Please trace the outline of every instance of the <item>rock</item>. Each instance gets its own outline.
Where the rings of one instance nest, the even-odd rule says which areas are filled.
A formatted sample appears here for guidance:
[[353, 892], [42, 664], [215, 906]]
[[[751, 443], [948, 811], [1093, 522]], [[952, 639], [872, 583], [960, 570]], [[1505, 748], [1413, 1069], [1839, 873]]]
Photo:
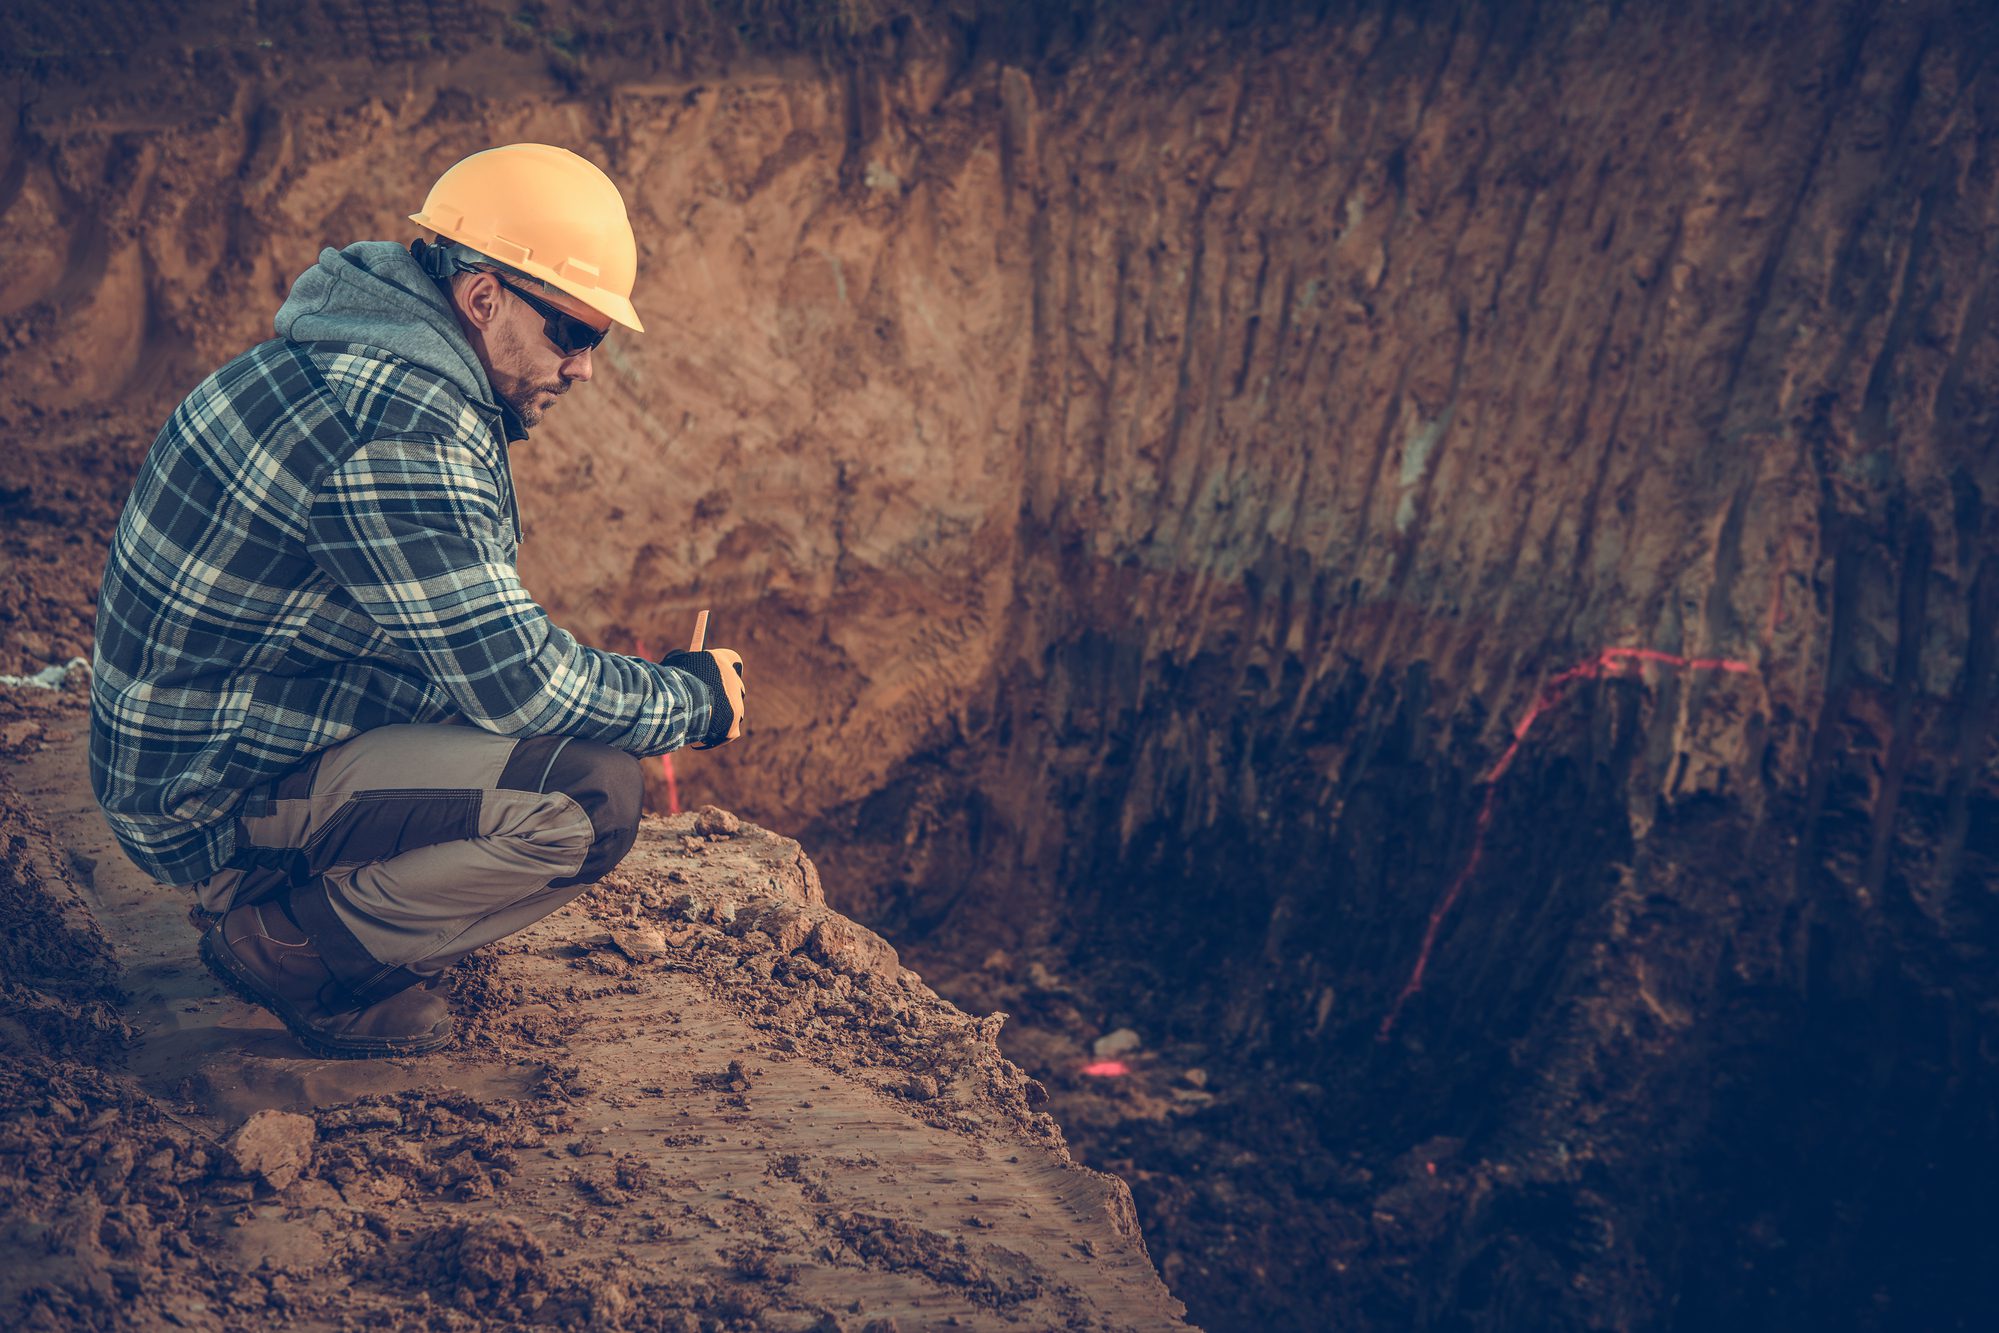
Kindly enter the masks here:
[[1100, 1060], [1111, 1059], [1141, 1049], [1144, 1044], [1139, 1034], [1131, 1028], [1125, 1027], [1115, 1030], [1099, 1038], [1093, 1043], [1092, 1050], [1095, 1057]]
[[635, 926], [615, 927], [610, 932], [612, 943], [624, 954], [635, 961], [645, 961], [664, 956], [668, 947], [665, 935], [658, 927], [650, 924], [643, 924]]
[[20, 719], [0, 726], [0, 748], [11, 749], [25, 745], [32, 741], [38, 742], [42, 737], [43, 729], [41, 722], [31, 719]]
[[745, 905], [729, 928], [732, 934], [745, 935], [754, 929], [768, 936], [777, 951], [787, 953], [795, 952], [805, 945], [811, 934], [814, 924], [811, 916], [801, 908], [789, 902], [768, 902]]
[[1210, 1077], [1204, 1068], [1195, 1067], [1184, 1070], [1180, 1076], [1181, 1081], [1195, 1089], [1206, 1089]]
[[724, 837], [733, 836], [740, 832], [742, 825], [739, 817], [730, 812], [711, 805], [699, 807], [695, 814], [694, 833], [704, 837]]
[[113, 1140], [97, 1161], [94, 1174], [99, 1183], [114, 1190], [124, 1185], [131, 1174], [135, 1165], [136, 1153], [131, 1141], [123, 1139]]
[[545, 1244], [526, 1227], [505, 1217], [481, 1217], [440, 1227], [418, 1242], [411, 1260], [413, 1274], [441, 1291], [465, 1293], [461, 1305], [481, 1305], [494, 1314], [511, 1317], [525, 1304], [529, 1309], [541, 1302], [525, 1299], [547, 1291], [551, 1277]]
[[254, 1113], [231, 1137], [224, 1146], [236, 1176], [261, 1178], [273, 1190], [282, 1190], [294, 1182], [310, 1161], [316, 1136], [316, 1126], [312, 1117], [283, 1111], [266, 1110]]
[[401, 1128], [403, 1121], [402, 1113], [394, 1107], [382, 1105], [361, 1105], [333, 1108], [320, 1112], [317, 1117], [318, 1128], [323, 1133], [354, 1129], [377, 1128]]
[[931, 1076], [919, 1074], [912, 1074], [903, 1083], [900, 1089], [903, 1096], [914, 1101], [932, 1101], [939, 1095], [940, 1088], [937, 1080]]
[[871, 975], [884, 982], [894, 982], [900, 969], [899, 957], [892, 945], [869, 929], [844, 917], [829, 912], [817, 921], [807, 942], [807, 949], [811, 956], [827, 966], [850, 975]]

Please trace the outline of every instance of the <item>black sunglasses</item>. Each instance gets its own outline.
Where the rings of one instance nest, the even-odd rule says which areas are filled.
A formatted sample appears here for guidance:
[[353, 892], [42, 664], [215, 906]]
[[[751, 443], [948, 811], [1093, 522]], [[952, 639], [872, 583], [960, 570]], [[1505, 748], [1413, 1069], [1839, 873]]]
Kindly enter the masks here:
[[491, 269], [476, 269], [495, 277], [499, 284], [544, 317], [544, 331], [551, 343], [566, 357], [572, 357], [598, 346], [608, 334], [608, 328], [600, 330], [509, 282]]

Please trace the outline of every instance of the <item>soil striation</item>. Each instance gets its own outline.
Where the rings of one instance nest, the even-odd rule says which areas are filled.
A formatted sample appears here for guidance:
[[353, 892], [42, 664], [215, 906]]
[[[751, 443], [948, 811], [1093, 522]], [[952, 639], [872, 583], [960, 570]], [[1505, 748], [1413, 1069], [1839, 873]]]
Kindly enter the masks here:
[[[0, 134], [0, 420], [15, 443], [0, 471], [0, 671], [33, 671], [87, 647], [95, 573], [123, 488], [159, 421], [200, 374], [262, 336], [285, 285], [324, 244], [409, 234], [402, 218], [444, 165], [494, 141], [546, 138], [592, 154], [626, 185], [641, 240], [644, 338], [616, 339], [517, 460], [529, 516], [524, 571], [565, 625], [611, 648], [677, 642], [699, 607], [750, 663], [758, 709], [746, 744], [680, 763], [682, 791], [802, 835], [826, 869], [828, 895], [967, 1009], [1015, 1015], [1002, 1034], [1088, 1161], [1129, 1178], [1154, 1257], [1197, 1321], [1216, 1328], [1961, 1327], [1999, 1299], [1976, 1220], [1999, 1184], [1999, 867], [1999, 81], [1999, 19], [1974, 0], [1022, 7], [747, 6], [741, 27], [615, 4], [302, 6], [283, 18], [187, 0], [139, 23], [106, 6], [24, 6], [0, 21], [16, 115]], [[433, 1266], [469, 1253], [503, 1287], [540, 1268], [518, 1237], [453, 1230], [422, 1249]], [[93, 1030], [90, 983], [12, 978], [53, 1022]], [[855, 1254], [903, 1252], [901, 1230], [830, 1222]]]

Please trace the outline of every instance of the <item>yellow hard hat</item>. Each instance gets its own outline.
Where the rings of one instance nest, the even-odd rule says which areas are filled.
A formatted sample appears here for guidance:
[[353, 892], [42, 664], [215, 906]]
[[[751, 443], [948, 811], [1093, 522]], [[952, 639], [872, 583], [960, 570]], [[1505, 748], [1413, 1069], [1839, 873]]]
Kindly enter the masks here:
[[518, 143], [474, 153], [447, 169], [431, 188], [421, 210], [409, 220], [571, 295], [593, 310], [634, 331], [644, 332], [630, 296], [636, 278], [637, 244], [617, 185], [597, 166], [570, 150], [545, 144]]

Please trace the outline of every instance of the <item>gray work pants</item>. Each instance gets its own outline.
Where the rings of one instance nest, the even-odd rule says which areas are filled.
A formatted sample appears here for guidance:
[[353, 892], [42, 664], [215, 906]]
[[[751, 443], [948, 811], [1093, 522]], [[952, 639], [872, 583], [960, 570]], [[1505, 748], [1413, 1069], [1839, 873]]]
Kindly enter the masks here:
[[229, 869], [195, 886], [203, 911], [218, 914], [255, 902], [278, 901], [306, 933], [336, 977], [366, 1004], [435, 975], [468, 954], [554, 912], [618, 863], [635, 840], [643, 784], [635, 758], [597, 743], [556, 736], [516, 740], [456, 725], [396, 725], [369, 731], [321, 753], [247, 796], [239, 817], [239, 847]]

